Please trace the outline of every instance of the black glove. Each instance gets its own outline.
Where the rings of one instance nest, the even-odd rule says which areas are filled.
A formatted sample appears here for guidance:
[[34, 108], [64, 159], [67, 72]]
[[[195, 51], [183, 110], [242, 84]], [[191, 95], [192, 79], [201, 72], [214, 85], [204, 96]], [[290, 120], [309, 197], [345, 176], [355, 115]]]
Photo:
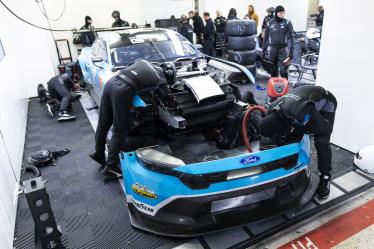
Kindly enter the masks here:
[[290, 59], [293, 59], [293, 49], [291, 49], [288, 56]]

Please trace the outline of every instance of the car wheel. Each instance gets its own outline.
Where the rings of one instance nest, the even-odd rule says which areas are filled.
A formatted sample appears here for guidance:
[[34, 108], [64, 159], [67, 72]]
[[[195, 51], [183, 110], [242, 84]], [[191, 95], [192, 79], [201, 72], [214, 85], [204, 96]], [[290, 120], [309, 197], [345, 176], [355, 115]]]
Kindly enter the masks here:
[[253, 34], [253, 36], [245, 36], [241, 37], [229, 36], [228, 39], [228, 49], [231, 50], [254, 50], [256, 47], [256, 38]]
[[256, 62], [257, 56], [256, 50], [240, 51], [232, 51], [232, 50], [228, 52], [228, 60], [242, 65], [252, 65]]
[[256, 34], [256, 25], [255, 21], [251, 20], [244, 20], [246, 21], [238, 20], [231, 20], [233, 21], [228, 21], [226, 25], [225, 32], [228, 36], [251, 36], [255, 34]]

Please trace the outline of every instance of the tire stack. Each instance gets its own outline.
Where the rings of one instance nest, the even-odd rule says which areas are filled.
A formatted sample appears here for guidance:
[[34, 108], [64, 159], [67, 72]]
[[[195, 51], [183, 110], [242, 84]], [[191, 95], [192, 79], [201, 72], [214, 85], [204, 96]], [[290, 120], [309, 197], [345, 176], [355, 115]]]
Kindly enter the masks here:
[[227, 36], [228, 42], [228, 60], [239, 64], [244, 66], [252, 73], [255, 78], [256, 74], [256, 26], [255, 21], [251, 20], [233, 20], [227, 22], [225, 31]]

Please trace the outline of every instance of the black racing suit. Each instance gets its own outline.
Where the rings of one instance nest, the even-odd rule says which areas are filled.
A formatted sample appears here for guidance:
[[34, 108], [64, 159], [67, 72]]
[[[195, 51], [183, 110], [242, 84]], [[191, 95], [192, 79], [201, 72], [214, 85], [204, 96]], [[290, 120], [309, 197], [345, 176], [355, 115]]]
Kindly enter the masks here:
[[193, 29], [191, 25], [187, 22], [182, 22], [180, 28], [179, 33], [192, 43], [193, 43]]
[[71, 104], [73, 100], [73, 97], [71, 93], [71, 89], [73, 88], [73, 82], [70, 78], [65, 80], [64, 81], [60, 74], [59, 76], [52, 77], [47, 83], [48, 87], [48, 89], [50, 96], [56, 99], [60, 102], [59, 112], [67, 111], [71, 108]]
[[93, 25], [87, 24], [80, 28], [80, 30], [92, 30], [92, 32], [85, 32], [81, 33], [80, 38], [83, 47], [88, 47], [92, 46], [93, 43], [97, 36], [96, 37], [96, 33], [93, 31], [94, 29]]
[[[269, 107], [270, 113], [274, 112], [278, 113], [285, 130], [289, 129], [291, 126], [294, 133], [302, 134], [307, 133], [314, 134], [314, 141], [318, 159], [318, 168], [322, 175], [326, 175], [330, 174], [332, 168], [331, 165], [332, 154], [330, 146], [330, 139], [333, 128], [337, 103], [335, 96], [330, 92], [319, 86], [298, 86], [293, 93], [284, 95], [273, 102]], [[266, 131], [264, 135], [270, 137], [273, 129], [273, 124], [269, 123], [268, 122], [267, 127], [261, 127], [259, 130]]]
[[196, 35], [197, 44], [203, 44], [202, 37], [203, 39], [204, 25], [202, 18], [197, 14], [195, 14], [195, 16], [193, 18], [193, 31]]
[[[289, 57], [292, 59], [293, 55], [294, 43], [293, 39], [294, 33], [293, 26], [290, 20], [284, 19], [279, 19], [273, 18], [269, 23], [268, 27], [266, 28], [264, 41], [263, 46], [263, 52], [262, 56], [266, 58], [266, 53], [268, 53], [267, 59], [272, 63], [271, 71], [270, 73], [272, 77], [278, 77], [278, 71], [280, 71], [281, 77], [288, 78], [287, 67], [283, 62]], [[290, 46], [289, 51], [288, 50], [288, 45]]]
[[316, 24], [317, 27], [321, 27], [323, 24], [324, 14], [324, 10], [320, 10], [318, 14], [314, 14], [310, 16], [316, 18], [315, 20]]
[[123, 148], [125, 140], [130, 128], [130, 112], [132, 105], [133, 98], [136, 93], [145, 89], [153, 89], [167, 82], [161, 68], [155, 68], [152, 64], [144, 60], [140, 60], [122, 70], [108, 81], [105, 86], [102, 94], [99, 115], [99, 119], [95, 137], [96, 143], [95, 148], [97, 153], [104, 158], [105, 146], [109, 129], [112, 127], [112, 136], [108, 145], [108, 150], [107, 165], [110, 167], [115, 167], [119, 161], [119, 152], [127, 148]]
[[210, 56], [215, 56], [214, 40], [215, 32], [215, 26], [213, 21], [210, 17], [206, 22], [206, 24], [204, 28], [203, 37], [204, 37], [203, 48], [203, 53], [204, 53]]
[[227, 21], [225, 17], [224, 16], [220, 16], [215, 18], [214, 22], [216, 29], [216, 35], [222, 56], [225, 50], [225, 46], [226, 42], [225, 37], [225, 29]]
[[268, 24], [274, 17], [274, 15], [268, 15], [264, 17], [262, 26], [262, 30], [267, 28]]
[[128, 22], [119, 18], [119, 19], [115, 21], [112, 25], [113, 28], [118, 27], [126, 27], [130, 26]]

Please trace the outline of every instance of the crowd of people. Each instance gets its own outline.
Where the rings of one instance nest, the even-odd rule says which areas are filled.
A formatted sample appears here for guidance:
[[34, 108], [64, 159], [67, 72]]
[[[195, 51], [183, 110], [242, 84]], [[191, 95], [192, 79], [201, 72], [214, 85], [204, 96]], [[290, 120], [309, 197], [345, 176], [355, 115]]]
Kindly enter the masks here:
[[[268, 73], [273, 77], [277, 76], [288, 77], [286, 67], [293, 57], [293, 44], [294, 30], [291, 20], [285, 18], [285, 9], [282, 5], [275, 8], [270, 6], [266, 11], [266, 15], [263, 19], [261, 26], [261, 30], [258, 34], [256, 41], [258, 50], [260, 51], [257, 62], [257, 71], [261, 74]], [[237, 16], [237, 12], [235, 8], [230, 8], [227, 18], [223, 16], [221, 10], [217, 10], [215, 19], [213, 20], [209, 12], [204, 12], [202, 17], [196, 11], [189, 11], [188, 15], [182, 15], [180, 33], [192, 42], [192, 31], [196, 36], [196, 43], [203, 45], [203, 52], [210, 56], [224, 55], [227, 50], [227, 37], [225, 34], [225, 27], [227, 22], [233, 20], [241, 20]], [[249, 5], [247, 14], [243, 18], [243, 20], [253, 20], [258, 28], [260, 21], [253, 5]], [[322, 27], [324, 11], [322, 6], [318, 6], [318, 14], [310, 16], [316, 20], [316, 27]]]

